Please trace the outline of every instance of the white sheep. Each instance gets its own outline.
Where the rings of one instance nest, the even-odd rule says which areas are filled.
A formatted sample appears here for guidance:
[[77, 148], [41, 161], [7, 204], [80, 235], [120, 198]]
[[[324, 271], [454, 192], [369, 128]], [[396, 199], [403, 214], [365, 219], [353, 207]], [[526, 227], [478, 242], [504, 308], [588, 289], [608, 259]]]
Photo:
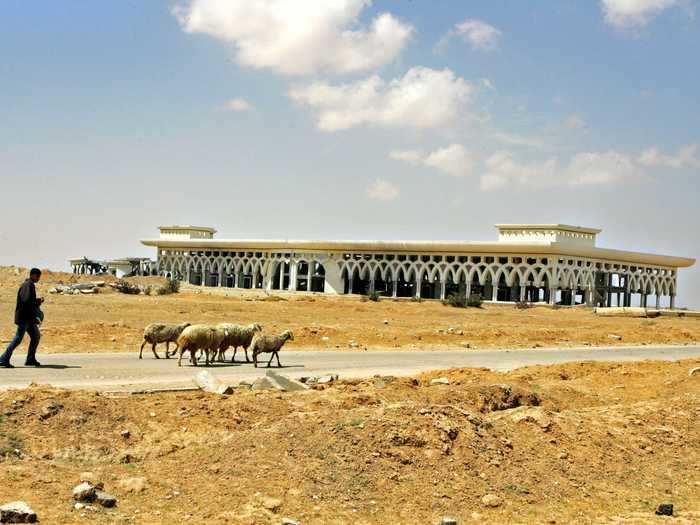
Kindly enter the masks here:
[[259, 334], [255, 335], [250, 345], [249, 350], [252, 350], [254, 366], [257, 367], [258, 364], [257, 359], [258, 354], [263, 353], [270, 353], [272, 354], [268, 362], [267, 367], [269, 368], [274, 357], [277, 357], [278, 367], [281, 367], [278, 353], [287, 340], [294, 340], [293, 334], [290, 330], [286, 330], [279, 335], [271, 335]]
[[238, 347], [242, 347], [245, 353], [246, 362], [251, 362], [248, 356], [247, 349], [251, 343], [253, 338], [257, 333], [262, 331], [262, 325], [255, 323], [245, 326], [236, 324], [222, 323], [217, 327], [224, 329], [227, 333], [219, 349], [218, 356], [218, 360], [222, 363], [225, 359], [225, 351], [232, 346], [234, 350], [231, 362], [235, 362], [235, 357]]
[[[178, 351], [177, 340], [184, 329], [191, 325], [188, 323], [173, 324], [155, 323], [151, 323], [145, 328], [143, 336], [144, 339], [139, 352], [139, 359], [142, 359], [143, 348], [147, 344], [151, 344], [153, 353], [156, 359], [160, 359], [156, 351], [156, 345], [162, 342], [166, 344], [165, 356], [167, 360]], [[176, 344], [176, 347], [172, 354], [169, 353], [169, 345], [171, 342]]]
[[178, 366], [181, 366], [182, 356], [185, 351], [189, 351], [191, 363], [197, 367], [197, 361], [196, 352], [202, 350], [205, 354], [205, 364], [208, 365], [214, 362], [214, 359], [223, 340], [227, 335], [227, 331], [216, 326], [204, 325], [192, 325], [184, 329], [177, 341], [179, 347]]

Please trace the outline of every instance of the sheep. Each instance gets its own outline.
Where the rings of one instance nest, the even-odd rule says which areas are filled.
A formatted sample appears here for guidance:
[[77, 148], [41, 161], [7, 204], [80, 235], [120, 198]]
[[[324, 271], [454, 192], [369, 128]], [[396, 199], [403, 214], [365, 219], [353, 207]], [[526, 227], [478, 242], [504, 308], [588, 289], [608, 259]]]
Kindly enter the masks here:
[[259, 323], [254, 323], [246, 326], [242, 326], [237, 324], [222, 323], [216, 326], [227, 331], [228, 335], [223, 340], [218, 353], [218, 360], [221, 362], [225, 361], [225, 352], [229, 347], [233, 347], [234, 351], [231, 362], [235, 362], [235, 357], [238, 347], [242, 347], [245, 353], [246, 361], [248, 364], [250, 361], [247, 350], [250, 345], [253, 338], [257, 333], [262, 331], [262, 327]]
[[274, 336], [272, 335], [259, 334], [255, 335], [248, 349], [252, 350], [254, 366], [257, 368], [258, 364], [257, 357], [259, 353], [270, 353], [272, 354], [267, 366], [269, 368], [274, 357], [277, 357], [278, 368], [281, 367], [278, 353], [287, 340], [294, 340], [293, 334], [290, 330], [286, 330], [279, 335]]
[[[140, 348], [139, 359], [142, 359], [142, 355], [144, 347], [147, 343], [151, 344], [153, 353], [156, 359], [160, 359], [156, 351], [156, 345], [160, 343], [166, 343], [166, 349], [165, 356], [167, 360], [178, 351], [177, 340], [184, 329], [191, 325], [190, 323], [170, 324], [156, 323], [152, 323], [145, 328], [143, 336], [144, 340]], [[176, 348], [171, 355], [169, 352], [169, 345], [171, 342], [176, 344]]]
[[228, 334], [227, 330], [215, 326], [205, 325], [191, 325], [182, 332], [177, 341], [179, 347], [178, 366], [181, 366], [182, 356], [185, 351], [190, 351], [190, 359], [193, 365], [197, 367], [197, 361], [196, 352], [201, 349], [205, 354], [205, 364], [208, 365], [214, 362], [214, 358], [224, 339]]

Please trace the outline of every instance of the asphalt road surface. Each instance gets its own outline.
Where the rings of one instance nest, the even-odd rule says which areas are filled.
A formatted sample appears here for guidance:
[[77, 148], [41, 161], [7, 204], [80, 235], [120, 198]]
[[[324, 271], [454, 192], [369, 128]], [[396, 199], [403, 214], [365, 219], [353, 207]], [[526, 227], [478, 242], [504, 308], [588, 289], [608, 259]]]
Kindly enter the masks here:
[[[292, 377], [337, 373], [343, 378], [362, 378], [376, 375], [410, 376], [428, 371], [461, 367], [483, 367], [503, 371], [530, 365], [543, 365], [586, 360], [608, 361], [676, 360], [700, 357], [700, 346], [647, 346], [643, 347], [623, 347], [560, 349], [477, 350], [426, 351], [284, 351], [280, 353], [283, 367], [280, 372]], [[140, 360], [135, 352], [123, 353], [39, 354], [42, 368], [23, 367], [24, 354], [13, 355], [14, 369], [0, 368], [0, 390], [11, 388], [24, 388], [32, 382], [64, 388], [89, 389], [108, 391], [130, 391], [192, 387], [192, 378], [199, 369], [189, 365], [178, 368], [176, 359], [155, 359], [150, 353], [144, 352], [144, 359]], [[242, 380], [252, 380], [265, 374], [265, 362], [258, 370], [251, 364], [236, 362], [210, 366], [209, 370], [220, 379], [234, 384]], [[244, 357], [238, 352], [237, 359]]]

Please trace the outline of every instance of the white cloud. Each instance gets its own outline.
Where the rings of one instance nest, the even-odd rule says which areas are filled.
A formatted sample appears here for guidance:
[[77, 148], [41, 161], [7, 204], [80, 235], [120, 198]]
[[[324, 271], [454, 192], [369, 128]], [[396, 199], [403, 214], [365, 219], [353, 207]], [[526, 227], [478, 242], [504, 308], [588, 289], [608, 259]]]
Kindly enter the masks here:
[[253, 107], [248, 101], [242, 98], [235, 98], [226, 102], [225, 107], [229, 110], [237, 112], [242, 112], [251, 110]]
[[484, 162], [486, 170], [480, 179], [480, 187], [484, 192], [510, 187], [524, 186], [529, 188], [567, 186], [606, 186], [642, 177], [643, 173], [629, 156], [613, 151], [600, 153], [596, 152], [586, 152], [575, 154], [563, 168], [556, 158], [552, 157], [542, 161], [530, 162], [521, 162], [515, 159], [510, 152], [500, 151], [491, 156]]
[[403, 77], [387, 82], [375, 75], [352, 83], [333, 85], [326, 82], [317, 82], [309, 85], [292, 88], [289, 93], [290, 98], [299, 104], [308, 106], [317, 113], [317, 127], [325, 131], [335, 131], [360, 126], [434, 128], [446, 126], [459, 117], [464, 107], [468, 103], [474, 88], [462, 78], [458, 77], [449, 69], [435, 70], [423, 67], [413, 67]]
[[481, 50], [490, 50], [497, 47], [501, 32], [493, 26], [481, 20], [475, 19], [467, 19], [456, 25], [448, 34], [446, 39], [452, 36], [456, 36], [460, 37], [474, 49]]
[[579, 153], [572, 158], [567, 171], [567, 179], [571, 185], [605, 185], [614, 184], [627, 179], [632, 179], [642, 175], [641, 171], [629, 156], [613, 151], [602, 153]]
[[418, 151], [414, 150], [394, 150], [389, 153], [389, 157], [394, 160], [405, 162], [411, 164], [419, 164], [423, 162], [422, 154]]
[[587, 127], [587, 123], [583, 117], [577, 114], [570, 114], [564, 121], [564, 125], [568, 128], [572, 130], [576, 130], [583, 129]]
[[325, 71], [344, 74], [374, 69], [396, 59], [409, 40], [413, 32], [412, 26], [405, 24], [390, 14], [385, 13], [375, 17], [367, 29], [357, 27], [359, 17], [362, 11], [371, 4], [371, 0], [190, 0], [172, 10], [183, 30], [189, 33], [203, 33], [234, 46], [236, 61], [241, 65], [256, 68], [267, 68], [286, 75], [305, 75]]
[[505, 132], [495, 132], [490, 134], [490, 137], [502, 143], [515, 146], [525, 146], [535, 148], [544, 148], [545, 144], [542, 139], [531, 137], [526, 137]]
[[675, 7], [684, 7], [690, 11], [691, 7], [687, 0], [601, 0], [601, 3], [606, 23], [620, 29], [625, 29], [635, 27], [642, 27], [648, 24], [657, 16], [665, 10]]
[[557, 166], [556, 159], [551, 158], [542, 162], [524, 163], [515, 161], [510, 152], [501, 151], [492, 155], [484, 161], [486, 171], [480, 178], [480, 190], [485, 191], [490, 191], [513, 185], [530, 186], [544, 186], [553, 184], [556, 178]]
[[373, 200], [384, 201], [391, 201], [396, 199], [400, 192], [397, 186], [381, 178], [378, 178], [367, 188], [366, 193], [368, 197]]
[[469, 176], [473, 173], [474, 167], [474, 162], [472, 154], [459, 144], [452, 144], [448, 146], [434, 151], [425, 155], [417, 150], [397, 150], [389, 152], [389, 157], [394, 160], [401, 161], [413, 165], [422, 165], [439, 171], [450, 176], [459, 177]]
[[431, 167], [453, 177], [460, 177], [472, 175], [474, 164], [471, 154], [460, 144], [453, 144], [444, 148], [435, 151], [431, 153], [425, 158], [424, 163], [426, 166]]
[[676, 169], [685, 169], [689, 168], [696, 169], [700, 169], [700, 159], [698, 155], [699, 144], [690, 144], [680, 148], [675, 155], [668, 155], [664, 154], [656, 147], [651, 147], [643, 151], [637, 160], [642, 166], [649, 167], [662, 167]]

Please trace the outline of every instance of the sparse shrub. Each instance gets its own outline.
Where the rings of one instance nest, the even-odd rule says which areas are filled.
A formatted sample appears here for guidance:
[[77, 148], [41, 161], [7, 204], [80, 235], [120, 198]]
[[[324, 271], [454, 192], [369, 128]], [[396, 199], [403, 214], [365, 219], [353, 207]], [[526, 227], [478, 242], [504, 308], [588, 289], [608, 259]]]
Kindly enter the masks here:
[[424, 300], [420, 297], [418, 296], [415, 296], [411, 297], [411, 302], [415, 302], [420, 303]]
[[531, 307], [532, 305], [526, 301], [516, 301], [515, 305], [516, 309], [527, 309]]
[[141, 289], [137, 286], [132, 284], [125, 280], [121, 280], [117, 282], [117, 283], [115, 288], [120, 292], [126, 294], [133, 295], [137, 295], [141, 293]]
[[380, 296], [379, 292], [375, 291], [371, 291], [366, 294], [366, 296], [367, 300], [375, 302], [379, 302], [380, 300]]
[[[152, 286], [150, 285], [148, 285], [143, 288], [143, 294], [146, 295], [152, 295], [152, 294], [154, 290]], [[159, 289], [157, 289], [156, 292], [159, 292]]]
[[482, 304], [483, 301], [481, 296], [477, 294], [472, 294], [467, 300], [467, 306], [470, 307], [474, 307], [479, 308], [483, 305]]
[[449, 306], [461, 308], [467, 308], [468, 300], [465, 294], [451, 293], [443, 302], [444, 305]]

